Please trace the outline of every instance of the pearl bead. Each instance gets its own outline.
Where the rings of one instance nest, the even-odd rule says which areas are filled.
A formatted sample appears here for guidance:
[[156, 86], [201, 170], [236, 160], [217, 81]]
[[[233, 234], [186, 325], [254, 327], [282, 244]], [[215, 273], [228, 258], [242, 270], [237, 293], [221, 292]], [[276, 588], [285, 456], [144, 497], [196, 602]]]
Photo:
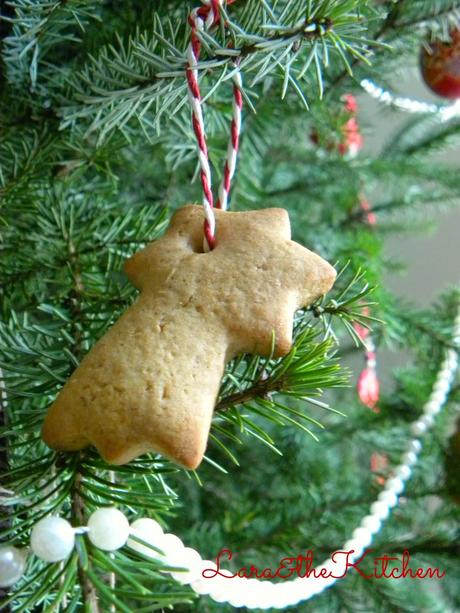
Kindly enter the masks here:
[[88, 525], [89, 531], [88, 536], [93, 545], [105, 551], [113, 551], [122, 547], [126, 542], [129, 536], [129, 522], [122, 512], [113, 507], [103, 507], [92, 513], [88, 521]]
[[273, 590], [269, 595], [269, 602], [272, 608], [279, 609], [283, 609], [289, 606], [295, 605], [299, 602], [300, 598], [293, 594], [290, 594], [286, 588], [289, 588], [289, 584], [284, 584], [278, 583], [273, 586]]
[[152, 519], [148, 518], [140, 518], [131, 523], [130, 529], [130, 533], [149, 544], [145, 545], [131, 538], [128, 539], [127, 544], [130, 548], [148, 557], [158, 558], [160, 554], [147, 545], [152, 545], [159, 549], [158, 543], [160, 542], [163, 536], [163, 531], [159, 523]]
[[454, 350], [447, 355], [443, 365], [444, 376], [451, 379], [453, 375], [452, 371], [456, 369], [458, 361], [457, 355]]
[[[276, 608], [280, 609], [285, 607], [287, 604], [287, 600], [285, 596], [284, 596], [282, 584], [278, 582], [270, 581], [266, 587], [261, 590], [260, 594], [262, 601], [263, 608]], [[299, 593], [294, 587], [294, 591], [298, 594]], [[300, 600], [300, 594], [297, 599], [297, 601]], [[285, 586], [289, 584], [284, 584]]]
[[171, 572], [171, 576], [179, 583], [183, 585], [188, 584], [199, 578], [199, 574], [201, 569], [201, 556], [195, 549], [186, 547], [182, 551], [181, 560], [179, 566], [186, 569], [185, 571], [177, 571]]
[[70, 523], [65, 519], [55, 516], [51, 516], [41, 519], [33, 528], [31, 534], [31, 548], [34, 554], [41, 559], [47, 562], [55, 562], [63, 560], [68, 557], [74, 548], [75, 538], [75, 533]]
[[373, 503], [372, 504], [370, 508], [372, 515], [380, 520], [383, 520], [387, 518], [389, 514], [389, 509], [387, 505], [383, 502], [378, 500]]
[[[262, 586], [257, 579], [248, 579], [245, 585], [245, 606], [248, 608], [260, 608], [259, 604], [265, 604], [265, 600], [263, 597]], [[213, 599], [212, 593], [210, 595]]]
[[[401, 465], [405, 465], [409, 467], [413, 466], [417, 461], [417, 454], [412, 451], [407, 451], [402, 454], [401, 459]], [[411, 472], [412, 474], [412, 468], [410, 468]]]
[[395, 475], [399, 478], [405, 481], [406, 480], [411, 476], [412, 472], [411, 468], [405, 463], [402, 464], [396, 467], [395, 471]]
[[221, 603], [226, 602], [228, 597], [228, 592], [225, 588], [224, 586], [219, 586], [219, 589], [217, 589], [211, 593], [209, 595], [210, 598], [216, 602]]
[[374, 534], [378, 532], [380, 530], [381, 526], [381, 522], [379, 518], [374, 515], [368, 515], [363, 518], [361, 522], [361, 526], [367, 529], [372, 533]]
[[430, 401], [432, 401], [438, 403], [439, 405], [443, 405], [446, 399], [446, 395], [447, 395], [445, 391], [435, 390], [434, 390], [430, 397]]
[[162, 559], [164, 563], [169, 566], [176, 566], [180, 568], [183, 556], [184, 545], [180, 538], [173, 534], [169, 533], [168, 534], [164, 534], [159, 546], [163, 553]]
[[430, 401], [425, 405], [424, 409], [424, 413], [427, 415], [433, 415], [433, 416], [439, 413], [441, 409], [441, 407], [438, 403], [431, 401]]
[[426, 414], [419, 420], [424, 423], [427, 428], [431, 428], [434, 423], [434, 416], [427, 414]]
[[[216, 584], [213, 578], [207, 578], [202, 576], [202, 572], [207, 569], [217, 570], [217, 567], [214, 561], [208, 560], [202, 560], [198, 570], [199, 570], [198, 575], [199, 578], [190, 584], [193, 590], [197, 593], [202, 595], [206, 595], [211, 593], [215, 587]], [[235, 581], [232, 579], [222, 579], [225, 581]], [[218, 576], [217, 574], [216, 578], [217, 580]]]
[[401, 462], [402, 464], [410, 466], [416, 463], [417, 459], [417, 455], [412, 451], [407, 451], [402, 455]]
[[388, 491], [394, 492], [397, 496], [399, 494], [403, 491], [404, 487], [404, 484], [402, 480], [396, 477], [395, 477], [388, 480], [385, 485], [385, 489]]
[[418, 420], [412, 423], [411, 427], [411, 431], [414, 436], [420, 436], [424, 434], [426, 432], [427, 428], [426, 424], [421, 419]]
[[[208, 595], [211, 588], [209, 584], [212, 582], [202, 578], [194, 581], [190, 584], [190, 586], [197, 594], [204, 595]], [[225, 599], [225, 601], [227, 597], [226, 595]]]
[[445, 378], [440, 378], [435, 384], [433, 390], [434, 393], [447, 394], [447, 393], [449, 389], [450, 385], [449, 381]]
[[390, 490], [383, 490], [378, 496], [378, 500], [385, 503], [389, 508], [390, 508], [394, 507], [397, 503], [397, 497], [395, 493]]
[[[334, 582], [334, 578], [329, 578], [327, 579], [314, 579], [311, 585], [309, 592], [311, 597], [316, 595], [322, 592], [326, 585], [326, 581], [331, 586]], [[359, 550], [349, 558], [352, 561], [357, 559], [362, 555], [362, 550]]]
[[450, 385], [452, 381], [457, 365], [455, 360], [452, 360], [448, 357], [443, 363], [440, 372], [439, 371], [440, 380], [445, 381]]
[[[247, 580], [241, 578], [235, 579], [231, 580], [234, 581], [232, 594], [228, 601], [229, 604], [236, 608], [240, 607], [245, 606], [246, 598], [245, 593]], [[273, 602], [274, 598], [272, 598], [272, 606], [277, 606]]]
[[[208, 593], [211, 598], [217, 602], [222, 602], [226, 601], [233, 588], [232, 587], [232, 582], [233, 580], [231, 571], [224, 569], [220, 569], [219, 573], [229, 576], [228, 580], [222, 576], [217, 576], [211, 579], [204, 579], [211, 584], [211, 587]], [[201, 574], [203, 570], [203, 565], [200, 564], [198, 577], [197, 581], [203, 578]]]
[[26, 549], [19, 549], [11, 545], [0, 545], [0, 588], [6, 588], [12, 586], [21, 578], [24, 573], [26, 564], [27, 554]]
[[[309, 595], [312, 588], [312, 582], [315, 580], [311, 574], [309, 578], [297, 578], [289, 582], [289, 584], [283, 584], [287, 587], [289, 587], [289, 591], [297, 601], [304, 600], [310, 597]], [[324, 566], [328, 563], [326, 563], [321, 566]], [[314, 568], [319, 568], [318, 566]]]
[[363, 552], [364, 546], [356, 539], [352, 538], [352, 539], [347, 540], [343, 547], [343, 551], [349, 552], [353, 551], [355, 553], [350, 553], [348, 560], [355, 560], [360, 557]]
[[[325, 588], [331, 585], [335, 582], [335, 577], [343, 576], [346, 571], [347, 556], [338, 555], [340, 556], [334, 556], [334, 560], [331, 558], [322, 564], [316, 567], [315, 571], [318, 575], [324, 570], [332, 575], [328, 577], [323, 577], [316, 579], [312, 574], [309, 580], [313, 582], [317, 581], [321, 581]], [[348, 547], [347, 549], [343, 551], [349, 551]], [[310, 588], [313, 589], [313, 586]]]
[[[279, 583], [275, 584], [275, 588], [278, 592], [284, 599], [284, 607], [288, 606], [292, 606], [298, 604], [302, 599], [301, 584], [294, 584], [295, 580], [290, 580], [289, 582]], [[263, 589], [263, 584], [261, 585], [262, 589]]]
[[[252, 594], [246, 598], [244, 606], [250, 609], [260, 609], [264, 610], [273, 608], [275, 605], [272, 601], [272, 596], [268, 594], [260, 592], [261, 593]], [[224, 601], [227, 602], [227, 599]]]
[[412, 439], [409, 443], [407, 447], [407, 451], [410, 451], [416, 454], [420, 453], [422, 446], [420, 441], [416, 439]]
[[353, 531], [352, 535], [352, 539], [360, 543], [360, 547], [364, 548], [370, 544], [372, 540], [372, 536], [371, 531], [364, 527], [358, 527]]

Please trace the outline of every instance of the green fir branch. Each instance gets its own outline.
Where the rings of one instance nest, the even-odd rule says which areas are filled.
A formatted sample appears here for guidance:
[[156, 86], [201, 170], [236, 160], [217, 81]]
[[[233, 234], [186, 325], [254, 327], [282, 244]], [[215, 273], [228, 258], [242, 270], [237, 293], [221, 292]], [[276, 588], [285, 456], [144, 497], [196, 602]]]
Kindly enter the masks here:
[[[117, 46], [104, 47], [97, 57], [69, 82], [73, 97], [59, 111], [62, 116], [62, 128], [86, 121], [86, 135], [97, 131], [99, 143], [104, 141], [115, 128], [128, 135], [128, 127], [134, 117], [147, 132], [158, 133], [166, 108], [169, 119], [183, 107], [186, 96], [184, 73], [186, 63], [182, 28], [169, 22], [165, 25], [155, 15], [151, 31], [134, 34], [125, 45], [120, 39]], [[322, 92], [323, 70], [328, 68], [330, 56], [336, 54], [341, 62], [348, 64], [347, 55], [364, 59], [368, 52], [369, 41], [364, 37], [358, 0], [346, 2], [320, 1], [314, 8], [310, 3], [291, 5], [279, 15], [274, 7], [268, 11], [274, 22], [259, 32], [246, 32], [244, 20], [240, 26], [228, 18], [229, 35], [222, 40], [203, 33], [203, 46], [207, 56], [200, 59], [199, 68], [206, 74], [213, 74], [214, 86], [232, 76], [226, 65], [239, 59], [242, 70], [252, 77], [252, 85], [244, 84], [247, 100], [251, 97], [251, 88], [274, 72], [282, 71], [284, 96], [289, 83], [307, 103], [300, 83], [308, 74], [316, 74], [319, 92]], [[245, 15], [249, 26], [255, 22]], [[228, 38], [232, 39], [232, 48], [227, 47]], [[268, 10], [265, 2], [261, 10]], [[215, 74], [217, 68], [221, 74]]]
[[2, 19], [11, 24], [11, 34], [4, 39], [3, 48], [3, 57], [8, 73], [8, 80], [18, 88], [25, 84], [31, 91], [35, 90], [39, 76], [39, 65], [50, 54], [51, 50], [56, 53], [57, 42], [67, 45], [80, 42], [77, 32], [83, 33], [88, 22], [92, 19], [97, 18], [97, 8], [101, 0], [97, 0], [91, 7], [85, 0], [10, 0], [8, 3], [10, 10], [14, 12], [12, 17], [3, 14]]

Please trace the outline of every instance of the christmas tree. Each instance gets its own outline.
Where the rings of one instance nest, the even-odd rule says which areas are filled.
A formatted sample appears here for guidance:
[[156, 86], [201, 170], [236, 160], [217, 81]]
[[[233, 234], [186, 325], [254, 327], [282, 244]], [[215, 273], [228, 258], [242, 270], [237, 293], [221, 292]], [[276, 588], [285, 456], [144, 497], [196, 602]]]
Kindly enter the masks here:
[[[460, 200], [458, 164], [435, 155], [460, 136], [460, 108], [452, 100], [420, 101], [397, 97], [391, 76], [404, 65], [422, 62], [424, 79], [439, 94], [458, 98], [459, 27], [460, 3], [453, 0], [261, 0], [194, 1], [12, 0], [2, 5], [0, 85], [1, 308], [0, 343], [1, 520], [0, 595], [3, 611], [232, 611], [238, 606], [305, 611], [454, 611], [460, 608], [458, 589], [459, 445], [454, 412], [460, 389], [454, 381], [446, 399], [458, 348], [454, 324], [459, 304], [459, 288], [447, 287], [430, 309], [403, 302], [389, 290], [386, 280], [405, 264], [388, 257], [387, 239], [422, 232], [439, 220], [440, 211]], [[230, 132], [238, 162], [230, 193], [230, 212], [242, 212], [281, 207], [289, 212], [293, 239], [336, 267], [334, 288], [295, 313], [292, 347], [277, 353], [278, 335], [270, 328], [271, 350], [234, 355], [226, 366], [215, 405], [205, 458], [197, 470], [186, 470], [154, 450], [119, 465], [106, 462], [92, 445], [74, 452], [47, 447], [41, 435], [46, 413], [80, 362], [139, 296], [122, 270], [125, 260], [164, 234], [175, 211], [188, 203], [203, 203], [203, 150], [194, 103], [201, 107], [213, 186], [230, 180], [231, 170], [222, 170]], [[314, 565], [351, 546], [374, 551], [334, 584], [301, 596], [309, 559]], [[375, 153], [361, 147], [376, 126], [361, 126], [356, 99], [371, 95], [380, 100], [379, 121], [385, 122], [385, 104], [401, 115], [401, 128]], [[243, 579], [221, 579], [221, 592], [196, 573], [199, 557], [160, 527], [212, 562], [222, 552], [221, 565]], [[376, 364], [381, 350], [405, 354], [406, 363], [379, 386]], [[216, 280], [232, 295], [234, 279], [247, 279], [246, 248], [232, 271], [216, 270]], [[437, 569], [442, 578], [399, 578], [406, 550], [412, 568]], [[251, 606], [246, 599], [247, 577], [257, 579], [263, 569], [277, 569], [282, 561], [293, 572], [251, 583]], [[240, 302], [257, 332], [260, 321], [259, 308], [244, 295]], [[107, 432], [115, 424], [122, 438], [131, 416], [106, 415]], [[267, 301], [289, 282], [275, 272], [265, 290]], [[193, 367], [189, 344], [176, 355], [186, 374]], [[201, 97], [188, 96], [194, 66]], [[149, 327], [128, 338], [128, 344], [144, 343]], [[367, 362], [356, 386], [355, 355]], [[187, 337], [202, 342], [198, 329], [183, 323]], [[200, 258], [212, 258], [213, 244], [197, 248]], [[247, 250], [264, 242], [257, 233], [247, 237]], [[196, 386], [206, 388], [209, 372], [201, 368]], [[96, 417], [90, 402], [83, 433]], [[273, 270], [282, 269], [286, 262], [274, 259]], [[208, 308], [220, 309], [218, 294]], [[213, 336], [202, 349], [213, 350]], [[242, 105], [242, 129], [236, 130]]]

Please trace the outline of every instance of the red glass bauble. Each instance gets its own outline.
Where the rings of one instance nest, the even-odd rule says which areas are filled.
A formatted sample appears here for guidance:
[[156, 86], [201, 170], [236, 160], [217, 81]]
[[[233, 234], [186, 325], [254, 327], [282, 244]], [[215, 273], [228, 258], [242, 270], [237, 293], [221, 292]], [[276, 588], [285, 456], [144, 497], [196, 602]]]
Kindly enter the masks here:
[[455, 99], [460, 98], [460, 30], [455, 30], [450, 33], [451, 41], [447, 42], [438, 41], [427, 43], [422, 51], [421, 58], [421, 68], [424, 81], [431, 90], [440, 96], [451, 99]]

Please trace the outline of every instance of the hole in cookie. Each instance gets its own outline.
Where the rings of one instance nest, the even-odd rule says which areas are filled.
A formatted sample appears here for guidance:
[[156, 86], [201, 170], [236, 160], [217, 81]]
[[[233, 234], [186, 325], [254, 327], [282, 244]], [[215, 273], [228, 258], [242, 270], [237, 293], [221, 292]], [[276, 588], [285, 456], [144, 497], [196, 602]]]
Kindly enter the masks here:
[[194, 227], [191, 232], [188, 228], [186, 233], [179, 232], [179, 235], [183, 238], [185, 244], [192, 252], [196, 254], [205, 255], [212, 252], [205, 251], [204, 246], [204, 233], [203, 222], [201, 219], [199, 227]]
[[188, 240], [188, 245], [193, 252], [194, 253], [200, 254], [204, 254], [205, 253], [203, 243], [203, 235], [199, 236], [190, 236]]

